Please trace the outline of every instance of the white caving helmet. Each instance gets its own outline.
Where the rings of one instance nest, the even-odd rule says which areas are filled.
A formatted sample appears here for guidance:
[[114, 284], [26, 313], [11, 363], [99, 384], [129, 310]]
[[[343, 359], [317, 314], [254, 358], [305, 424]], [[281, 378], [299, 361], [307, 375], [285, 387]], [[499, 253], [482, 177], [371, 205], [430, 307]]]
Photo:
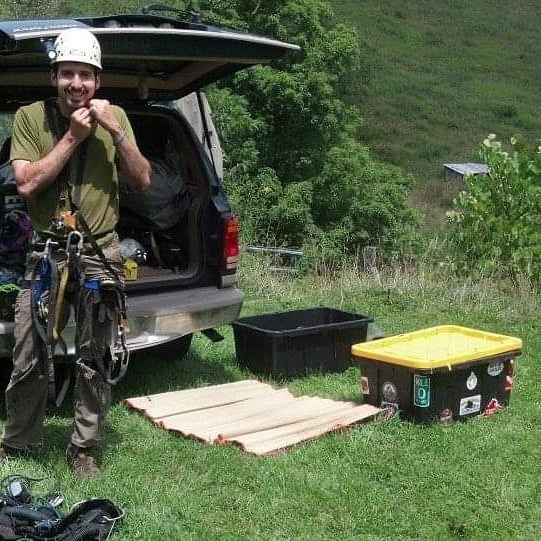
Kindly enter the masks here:
[[61, 32], [57, 37], [54, 43], [54, 49], [52, 53], [51, 65], [61, 62], [78, 62], [88, 64], [102, 70], [101, 59], [101, 49], [98, 41], [92, 32], [83, 28], [71, 28]]

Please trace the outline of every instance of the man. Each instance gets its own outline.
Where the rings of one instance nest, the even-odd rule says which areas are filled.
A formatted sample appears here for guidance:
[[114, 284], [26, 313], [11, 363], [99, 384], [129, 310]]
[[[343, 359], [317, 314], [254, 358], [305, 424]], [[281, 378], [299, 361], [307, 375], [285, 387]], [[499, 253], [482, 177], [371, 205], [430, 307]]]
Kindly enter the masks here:
[[52, 351], [69, 314], [70, 305], [74, 308], [76, 324], [76, 364], [74, 428], [67, 450], [68, 462], [75, 475], [89, 477], [99, 473], [94, 451], [99, 440], [111, 397], [111, 373], [115, 364], [114, 344], [118, 334], [123, 297], [122, 260], [115, 228], [119, 216], [117, 163], [135, 190], [146, 191], [150, 185], [150, 165], [137, 148], [132, 129], [123, 109], [93, 96], [100, 87], [101, 49], [95, 35], [84, 29], [69, 29], [60, 33], [55, 42], [50, 77], [57, 94], [56, 99], [37, 102], [19, 109], [14, 120], [10, 158], [19, 194], [25, 199], [34, 230], [35, 241], [28, 257], [25, 286], [19, 294], [15, 307], [15, 345], [12, 377], [6, 390], [7, 417], [0, 452], [0, 459], [41, 448], [43, 441], [43, 428], [52, 364]]

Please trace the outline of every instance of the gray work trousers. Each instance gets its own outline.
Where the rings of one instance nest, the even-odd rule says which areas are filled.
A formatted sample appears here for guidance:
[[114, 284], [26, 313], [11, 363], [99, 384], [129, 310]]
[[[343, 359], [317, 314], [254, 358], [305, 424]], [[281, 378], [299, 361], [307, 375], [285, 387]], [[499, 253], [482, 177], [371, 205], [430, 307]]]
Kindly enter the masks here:
[[[110, 348], [115, 342], [118, 330], [118, 297], [111, 292], [91, 290], [81, 285], [81, 280], [70, 276], [58, 324], [59, 330], [65, 326], [73, 307], [76, 326], [75, 340], [76, 352], [76, 370], [74, 393], [74, 427], [70, 442], [78, 447], [91, 448], [100, 440], [105, 420], [111, 401], [111, 387], [104, 379], [104, 371], [110, 370]], [[20, 291], [15, 304], [15, 342], [13, 358], [13, 371], [6, 392], [6, 408], [7, 414], [2, 443], [11, 448], [29, 451], [43, 446], [43, 430], [48, 394], [48, 379], [44, 369], [43, 356], [39, 355], [38, 336], [32, 322], [30, 278], [38, 260], [43, 253], [34, 251], [28, 255], [26, 274], [27, 286]], [[97, 255], [86, 255], [80, 255], [80, 269], [85, 280], [110, 281], [111, 277]], [[102, 250], [108, 261], [121, 277], [124, 276], [118, 238]], [[58, 264], [59, 278], [66, 261], [65, 252], [59, 251], [52, 255]]]

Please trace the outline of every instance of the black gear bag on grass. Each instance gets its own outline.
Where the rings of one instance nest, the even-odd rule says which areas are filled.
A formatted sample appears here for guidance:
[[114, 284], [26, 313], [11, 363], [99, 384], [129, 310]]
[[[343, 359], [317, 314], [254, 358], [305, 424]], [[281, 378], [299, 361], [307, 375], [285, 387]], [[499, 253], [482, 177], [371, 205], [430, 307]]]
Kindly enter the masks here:
[[15, 497], [9, 483], [7, 492], [0, 495], [0, 541], [25, 541], [29, 540], [40, 541], [104, 541], [108, 539], [113, 531], [119, 524], [125, 513], [115, 504], [107, 499], [90, 499], [77, 504], [67, 515], [62, 516], [46, 498], [33, 498], [24, 483], [19, 482], [20, 477], [14, 476], [16, 480], [12, 483], [17, 484], [20, 489]]

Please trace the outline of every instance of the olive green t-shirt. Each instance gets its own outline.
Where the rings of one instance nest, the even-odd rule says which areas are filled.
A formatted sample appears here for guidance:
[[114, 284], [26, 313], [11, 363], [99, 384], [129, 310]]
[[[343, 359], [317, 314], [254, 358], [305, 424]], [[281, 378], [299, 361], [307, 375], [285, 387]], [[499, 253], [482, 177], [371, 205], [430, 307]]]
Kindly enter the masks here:
[[[79, 208], [93, 234], [98, 237], [115, 230], [119, 215], [118, 192], [118, 176], [115, 162], [116, 150], [111, 134], [98, 124], [88, 137], [86, 156], [83, 163], [83, 173], [80, 179], [80, 187], [74, 189], [74, 184], [79, 182], [78, 166], [81, 162], [79, 156], [82, 145], [77, 148], [69, 163], [69, 179], [68, 188], [72, 195], [74, 204]], [[49, 153], [55, 144], [53, 134], [48, 122], [44, 102], [40, 101], [20, 108], [15, 114], [13, 127], [10, 160], [18, 160], [37, 161]], [[70, 210], [69, 200], [62, 209], [61, 196], [61, 181], [57, 180], [33, 197], [26, 201], [28, 210], [34, 229], [39, 232], [51, 233], [51, 219], [59, 216], [61, 210]], [[115, 115], [128, 138], [135, 144], [134, 134], [126, 114], [122, 108], [113, 105]], [[69, 120], [65, 118], [66, 126]]]

